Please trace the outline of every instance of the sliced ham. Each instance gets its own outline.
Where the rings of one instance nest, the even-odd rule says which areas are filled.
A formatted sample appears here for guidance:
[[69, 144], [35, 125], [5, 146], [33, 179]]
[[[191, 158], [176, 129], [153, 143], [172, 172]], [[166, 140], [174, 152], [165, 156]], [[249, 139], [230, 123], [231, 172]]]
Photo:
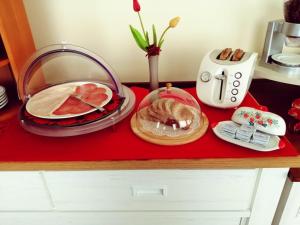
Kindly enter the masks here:
[[86, 112], [91, 110], [92, 108], [92, 107], [84, 103], [78, 99], [72, 96], [70, 96], [61, 106], [54, 111], [52, 113], [55, 115], [59, 115], [74, 114], [78, 114]]
[[84, 96], [89, 94], [92, 93], [104, 93], [107, 91], [104, 88], [98, 87], [94, 84], [90, 83], [86, 84], [85, 84], [77, 87], [75, 91], [76, 94], [79, 94]]
[[105, 95], [106, 89], [101, 87], [97, 87], [97, 85], [90, 83], [89, 83], [76, 87], [75, 91], [76, 97], [72, 96], [69, 96], [67, 100], [58, 108], [55, 111], [51, 112], [55, 115], [79, 114], [89, 111], [94, 107], [91, 106], [87, 104], [89, 104], [97, 106], [101, 105], [108, 97], [106, 93]]
[[88, 103], [94, 105], [98, 106], [102, 104], [102, 102], [106, 100], [109, 97], [105, 94], [106, 90], [107, 89], [100, 87], [98, 87], [94, 84], [89, 83], [77, 87], [75, 91], [75, 92], [83, 101]]
[[81, 98], [83, 101], [93, 105], [97, 105], [97, 106], [102, 104], [102, 102], [103, 102], [109, 97], [105, 94], [101, 93], [92, 93], [89, 95]]
[[82, 95], [86, 93], [92, 92], [93, 90], [97, 89], [97, 86], [96, 85], [91, 83], [86, 83], [88, 84], [84, 84], [77, 87], [75, 91], [76, 94], [80, 94]]

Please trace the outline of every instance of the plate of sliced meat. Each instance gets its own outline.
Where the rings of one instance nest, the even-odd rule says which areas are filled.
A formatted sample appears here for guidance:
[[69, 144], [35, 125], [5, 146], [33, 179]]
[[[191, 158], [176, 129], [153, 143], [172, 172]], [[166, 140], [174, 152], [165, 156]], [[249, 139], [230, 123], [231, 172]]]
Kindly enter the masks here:
[[40, 118], [51, 119], [61, 119], [75, 117], [87, 114], [100, 109], [104, 106], [111, 100], [112, 96], [112, 90], [107, 86], [103, 84], [94, 82], [71, 82], [53, 86], [43, 90], [32, 96], [28, 101], [26, 105], [26, 111], [32, 115]]

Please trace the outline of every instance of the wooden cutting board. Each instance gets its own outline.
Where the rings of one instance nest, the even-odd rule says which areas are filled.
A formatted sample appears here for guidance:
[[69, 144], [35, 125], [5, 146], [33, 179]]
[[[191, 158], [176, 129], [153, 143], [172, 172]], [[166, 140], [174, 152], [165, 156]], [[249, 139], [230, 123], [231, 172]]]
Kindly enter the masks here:
[[151, 132], [144, 130], [141, 126], [137, 119], [136, 113], [132, 116], [131, 121], [131, 126], [132, 130], [137, 136], [146, 141], [154, 144], [172, 146], [185, 144], [193, 142], [197, 140], [203, 136], [206, 133], [209, 123], [207, 116], [203, 113], [202, 112], [201, 122], [201, 126], [194, 131], [193, 133], [186, 135], [177, 137], [161, 136], [156, 135]]

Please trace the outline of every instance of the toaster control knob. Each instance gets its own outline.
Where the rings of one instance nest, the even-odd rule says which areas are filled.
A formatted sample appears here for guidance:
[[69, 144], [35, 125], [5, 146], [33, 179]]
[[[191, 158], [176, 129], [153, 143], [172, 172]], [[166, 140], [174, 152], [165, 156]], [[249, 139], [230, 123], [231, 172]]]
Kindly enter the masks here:
[[240, 79], [242, 76], [243, 75], [239, 72], [238, 71], [235, 75], [235, 76], [236, 79]]
[[240, 86], [240, 82], [236, 80], [236, 81], [233, 82], [233, 86], [235, 87], [239, 87]]
[[231, 92], [233, 95], [237, 95], [238, 93], [238, 89], [234, 88], [234, 90], [233, 88]]
[[211, 74], [207, 71], [206, 71], [202, 73], [200, 77], [201, 81], [206, 82], [210, 81], [211, 79]]
[[236, 102], [237, 100], [237, 98], [235, 97], [231, 97], [231, 102]]

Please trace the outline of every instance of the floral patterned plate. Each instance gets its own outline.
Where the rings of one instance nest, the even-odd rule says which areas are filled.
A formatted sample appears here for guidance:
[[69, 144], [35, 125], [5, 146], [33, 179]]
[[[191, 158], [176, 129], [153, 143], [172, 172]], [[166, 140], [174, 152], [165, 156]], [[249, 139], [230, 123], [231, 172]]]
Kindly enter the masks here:
[[275, 150], [280, 149], [285, 147], [285, 143], [277, 136], [273, 135], [271, 135], [268, 145], [266, 146], [259, 145], [248, 142], [246, 142], [233, 138], [230, 137], [224, 134], [223, 133], [223, 126], [226, 124], [237, 124], [232, 121], [223, 121], [216, 124], [212, 124], [212, 128], [215, 135], [221, 139], [231, 143], [234, 144], [239, 145], [246, 148], [252, 149], [258, 151], [266, 152]]

